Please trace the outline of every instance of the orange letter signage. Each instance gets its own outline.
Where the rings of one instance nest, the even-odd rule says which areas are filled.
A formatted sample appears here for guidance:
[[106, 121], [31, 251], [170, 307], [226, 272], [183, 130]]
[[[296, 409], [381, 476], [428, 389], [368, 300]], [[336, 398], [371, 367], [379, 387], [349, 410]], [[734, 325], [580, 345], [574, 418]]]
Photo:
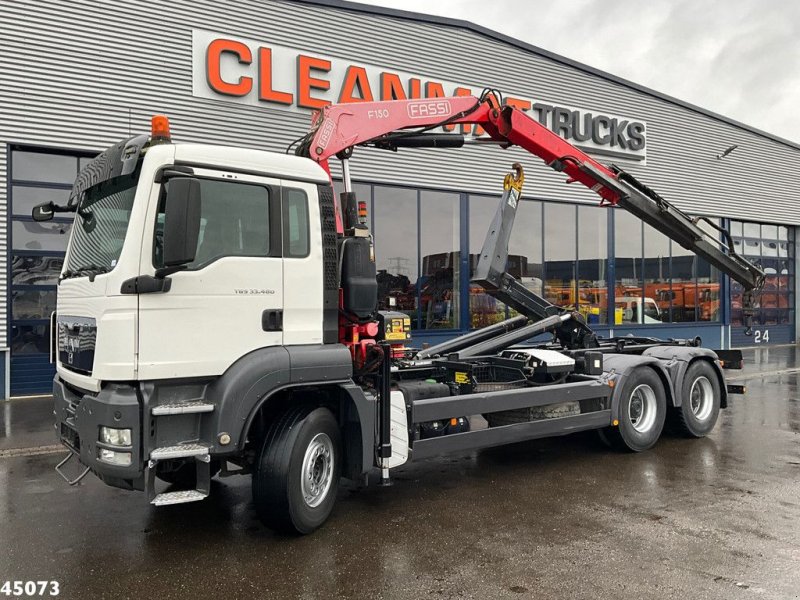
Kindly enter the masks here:
[[297, 103], [299, 107], [317, 109], [329, 105], [330, 101], [312, 97], [311, 93], [311, 89], [328, 90], [330, 87], [330, 81], [311, 76], [311, 70], [329, 72], [331, 69], [331, 62], [324, 59], [299, 54], [297, 58], [297, 73], [298, 99]]
[[235, 55], [240, 64], [250, 65], [252, 61], [252, 54], [248, 46], [238, 41], [220, 38], [212, 41], [207, 48], [206, 65], [207, 82], [210, 88], [221, 94], [232, 96], [246, 96], [252, 89], [252, 77], [240, 76], [236, 83], [231, 83], [224, 80], [221, 75], [221, 57], [223, 53], [230, 53]]

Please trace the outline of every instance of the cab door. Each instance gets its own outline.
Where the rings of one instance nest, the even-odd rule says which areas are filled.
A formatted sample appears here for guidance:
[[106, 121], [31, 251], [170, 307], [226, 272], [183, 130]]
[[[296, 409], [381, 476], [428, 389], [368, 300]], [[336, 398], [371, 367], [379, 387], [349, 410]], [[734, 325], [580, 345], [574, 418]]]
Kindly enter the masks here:
[[282, 198], [282, 228], [284, 267], [283, 276], [284, 304], [284, 342], [285, 346], [323, 343], [323, 255], [317, 186], [309, 183], [283, 179], [281, 192]]
[[[209, 169], [194, 168], [194, 176], [200, 182], [201, 198], [200, 231], [195, 259], [186, 269], [170, 275], [170, 289], [164, 292], [139, 294], [138, 379], [154, 379], [220, 375], [239, 358], [256, 349], [283, 344], [283, 322], [284, 295], [280, 208], [280, 180]], [[169, 179], [164, 184], [155, 185], [151, 199], [153, 222], [149, 240], [147, 227], [142, 246], [140, 269], [141, 274], [154, 273], [161, 262], [164, 199], [169, 192]]]

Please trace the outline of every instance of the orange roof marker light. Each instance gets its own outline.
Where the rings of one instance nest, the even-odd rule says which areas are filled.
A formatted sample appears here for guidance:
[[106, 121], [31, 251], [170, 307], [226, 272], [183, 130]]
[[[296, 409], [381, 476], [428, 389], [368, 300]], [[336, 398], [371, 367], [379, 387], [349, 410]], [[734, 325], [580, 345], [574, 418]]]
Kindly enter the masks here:
[[154, 115], [151, 120], [151, 144], [166, 143], [170, 143], [171, 139], [170, 126], [168, 117], [164, 115]]

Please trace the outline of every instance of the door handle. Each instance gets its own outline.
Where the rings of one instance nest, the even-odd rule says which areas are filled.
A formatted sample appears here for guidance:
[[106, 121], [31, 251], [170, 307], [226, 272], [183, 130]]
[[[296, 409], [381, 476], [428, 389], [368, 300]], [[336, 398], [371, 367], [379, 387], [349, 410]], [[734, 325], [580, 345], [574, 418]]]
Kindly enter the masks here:
[[283, 309], [269, 309], [262, 312], [262, 329], [265, 331], [282, 331], [283, 323]]

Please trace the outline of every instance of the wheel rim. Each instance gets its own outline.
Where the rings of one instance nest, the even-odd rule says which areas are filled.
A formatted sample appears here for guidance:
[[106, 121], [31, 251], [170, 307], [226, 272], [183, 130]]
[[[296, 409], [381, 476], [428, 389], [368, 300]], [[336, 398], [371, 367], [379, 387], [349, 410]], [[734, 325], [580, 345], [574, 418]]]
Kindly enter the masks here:
[[712, 411], [713, 405], [713, 387], [707, 377], [700, 375], [692, 384], [690, 392], [690, 405], [692, 412], [698, 420], [703, 421], [709, 418]]
[[657, 404], [655, 392], [649, 385], [643, 384], [639, 384], [632, 392], [630, 397], [629, 412], [629, 416], [633, 429], [640, 433], [646, 433], [652, 428], [656, 420], [657, 410]]
[[311, 441], [306, 449], [302, 465], [301, 480], [301, 488], [304, 501], [309, 507], [314, 508], [320, 505], [327, 496], [332, 484], [334, 462], [333, 445], [329, 436], [324, 433], [319, 433]]

